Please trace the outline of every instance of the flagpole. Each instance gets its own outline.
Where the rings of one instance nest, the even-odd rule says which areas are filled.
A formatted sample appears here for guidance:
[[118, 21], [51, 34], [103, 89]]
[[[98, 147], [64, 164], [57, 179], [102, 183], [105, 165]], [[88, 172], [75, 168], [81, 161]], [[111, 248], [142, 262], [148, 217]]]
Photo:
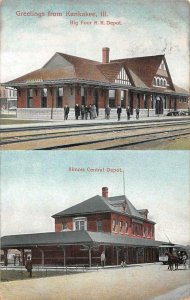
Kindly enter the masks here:
[[123, 171], [123, 184], [124, 194], [125, 196], [125, 178], [124, 169]]

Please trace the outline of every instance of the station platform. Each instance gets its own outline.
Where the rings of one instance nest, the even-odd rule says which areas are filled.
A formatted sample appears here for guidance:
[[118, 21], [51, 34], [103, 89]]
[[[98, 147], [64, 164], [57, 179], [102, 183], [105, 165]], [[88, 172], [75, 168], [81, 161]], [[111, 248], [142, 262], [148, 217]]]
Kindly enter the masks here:
[[[60, 126], [77, 127], [88, 126], [101, 125], [105, 125], [107, 124], [112, 125], [120, 123], [132, 125], [148, 123], [160, 122], [190, 120], [190, 116], [163, 116], [157, 115], [159, 116], [149, 117], [143, 117], [138, 119], [134, 116], [131, 117], [130, 120], [127, 120], [127, 117], [122, 116], [119, 122], [116, 118], [104, 119], [98, 119], [98, 118], [90, 120], [91, 119], [85, 120], [80, 120], [82, 119], [75, 120], [71, 119], [71, 120], [47, 120], [40, 119], [36, 120], [28, 119], [16, 119], [15, 117], [11, 118], [11, 117], [7, 118], [10, 120], [15, 120], [15, 124], [2, 125], [1, 124], [0, 129], [11, 129], [22, 128], [49, 127]], [[20, 121], [26, 121], [26, 123], [22, 124], [18, 123], [16, 123]], [[3, 113], [0, 118], [3, 119]]]

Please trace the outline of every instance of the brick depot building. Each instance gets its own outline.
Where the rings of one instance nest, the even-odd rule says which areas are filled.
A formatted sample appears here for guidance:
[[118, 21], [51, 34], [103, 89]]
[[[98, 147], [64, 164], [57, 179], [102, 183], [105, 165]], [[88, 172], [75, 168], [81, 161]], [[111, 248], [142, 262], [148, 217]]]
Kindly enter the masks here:
[[130, 106], [132, 115], [137, 107], [139, 107], [141, 116], [152, 116], [162, 114], [166, 115], [169, 111], [184, 110], [188, 109], [188, 92], [180, 88], [173, 83], [166, 60], [164, 55], [118, 59], [109, 61], [109, 48], [102, 48], [102, 62], [95, 61], [57, 52], [42, 68], [8, 82], [4, 85], [15, 87], [18, 92], [18, 117], [57, 119], [63, 119], [64, 113], [64, 106], [67, 104], [71, 108], [69, 118], [74, 118], [74, 108], [75, 104], [84, 105], [96, 105], [97, 111], [100, 119], [104, 117], [104, 109], [108, 104], [112, 109], [112, 116], [116, 115], [115, 109], [119, 104], [124, 108]]
[[154, 262], [158, 260], [158, 248], [161, 242], [155, 240], [155, 223], [148, 218], [148, 209], [143, 209], [137, 210], [127, 198], [125, 195], [112, 197], [108, 197], [108, 187], [102, 187], [102, 196], [97, 195], [91, 198], [58, 213], [52, 216], [55, 220], [55, 232], [50, 232], [42, 233], [5, 236], [1, 238], [1, 247], [4, 251], [6, 265], [8, 263], [7, 256], [9, 249], [17, 249], [21, 251], [23, 264], [29, 251], [31, 251], [32, 259], [34, 264], [51, 265], [59, 265], [66, 266], [75, 264], [92, 266], [100, 263], [100, 258], [102, 251], [105, 251], [107, 265], [119, 265], [124, 259], [128, 264], [135, 263], [139, 263]]

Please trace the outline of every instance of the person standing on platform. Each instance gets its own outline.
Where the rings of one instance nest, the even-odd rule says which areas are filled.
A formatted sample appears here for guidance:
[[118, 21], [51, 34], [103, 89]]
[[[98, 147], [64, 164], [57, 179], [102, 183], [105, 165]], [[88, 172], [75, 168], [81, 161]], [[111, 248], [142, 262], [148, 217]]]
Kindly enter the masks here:
[[85, 105], [85, 119], [87, 120], [88, 119], [89, 109], [87, 105]]
[[80, 115], [80, 108], [78, 104], [76, 104], [75, 107], [75, 117], [77, 121], [78, 119], [78, 118]]
[[110, 115], [111, 109], [108, 104], [105, 109], [105, 117], [106, 119], [110, 119]]
[[105, 252], [104, 250], [101, 254], [100, 260], [101, 258], [101, 266], [104, 267], [105, 265], [106, 257], [105, 256]]
[[117, 109], [118, 121], [120, 121], [121, 113], [122, 113], [122, 109], [120, 105], [118, 105]]
[[96, 107], [94, 104], [92, 107], [92, 117], [93, 119], [97, 118], [97, 114]]
[[81, 105], [81, 119], [84, 120], [85, 110], [85, 109], [84, 105]]
[[64, 110], [64, 120], [67, 120], [68, 119], [69, 111], [70, 109], [68, 105], [65, 105]]
[[130, 109], [129, 105], [126, 109], [127, 116], [127, 120], [131, 120], [130, 119], [131, 112]]
[[138, 106], [136, 109], [136, 119], [139, 119], [139, 116], [140, 110]]
[[92, 115], [93, 111], [91, 104], [90, 103], [88, 107], [90, 118], [91, 120], [93, 117], [93, 113]]
[[27, 270], [28, 273], [29, 271], [29, 275], [31, 279], [32, 277], [32, 272], [33, 266], [32, 265], [32, 261], [30, 257], [28, 257], [26, 262], [25, 266]]

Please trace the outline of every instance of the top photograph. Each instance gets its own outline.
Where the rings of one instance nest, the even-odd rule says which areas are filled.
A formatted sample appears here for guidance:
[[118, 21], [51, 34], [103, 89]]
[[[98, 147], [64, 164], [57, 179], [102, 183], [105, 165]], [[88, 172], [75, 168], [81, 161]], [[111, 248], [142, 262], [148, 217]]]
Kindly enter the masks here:
[[134, 1], [85, 1], [63, 1], [57, 0], [52, 3], [48, 1], [1, 1], [1, 32], [0, 125], [1, 137], [0, 150], [190, 150], [190, 144], [189, 46], [188, 42], [189, 30], [188, 23], [189, 1], [140, 0]]

